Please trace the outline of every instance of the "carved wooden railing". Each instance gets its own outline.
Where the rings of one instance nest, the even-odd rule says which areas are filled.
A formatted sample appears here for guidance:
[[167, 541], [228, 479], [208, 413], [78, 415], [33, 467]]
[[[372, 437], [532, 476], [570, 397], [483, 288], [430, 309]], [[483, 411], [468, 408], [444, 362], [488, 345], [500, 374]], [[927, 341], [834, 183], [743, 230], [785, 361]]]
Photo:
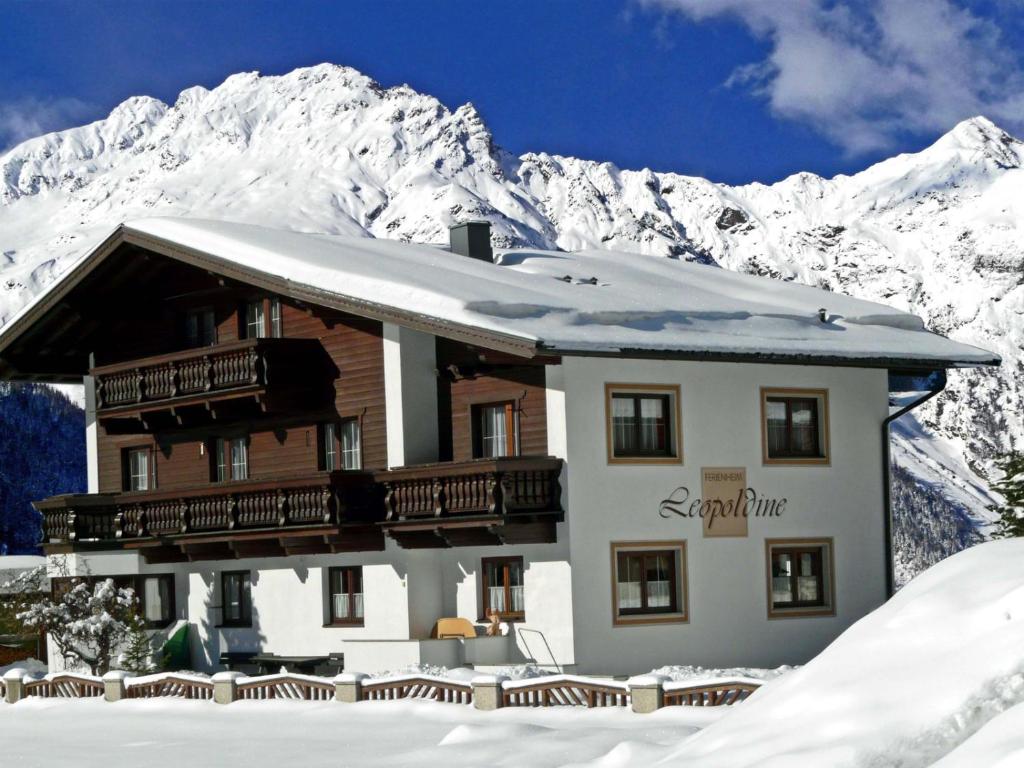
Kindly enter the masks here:
[[36, 503], [36, 508], [43, 514], [43, 543], [99, 541], [173, 536], [196, 533], [225, 532], [242, 529], [283, 528], [294, 526], [334, 525], [350, 520], [364, 520], [372, 511], [371, 475], [347, 472], [262, 481], [245, 481], [170, 491], [59, 496]]
[[307, 378], [316, 362], [317, 342], [305, 339], [264, 338], [250, 339], [96, 367], [89, 372], [95, 377], [97, 411], [107, 410], [245, 388], [268, 387], [272, 378], [276, 385], [300, 384], [298, 373], [304, 370]]
[[560, 509], [560, 483], [561, 459], [549, 457], [511, 457], [456, 463], [443, 463], [403, 468], [375, 474], [384, 489], [386, 518], [390, 521], [479, 514], [506, 515], [519, 513], [556, 511]]

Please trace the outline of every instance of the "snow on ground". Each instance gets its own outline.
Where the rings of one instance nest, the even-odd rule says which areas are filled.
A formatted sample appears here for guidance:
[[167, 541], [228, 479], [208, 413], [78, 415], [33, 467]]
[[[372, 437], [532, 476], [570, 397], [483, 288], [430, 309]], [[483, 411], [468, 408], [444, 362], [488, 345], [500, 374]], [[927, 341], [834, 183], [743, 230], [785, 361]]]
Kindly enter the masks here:
[[1018, 768], [1024, 764], [1024, 705], [1019, 704], [992, 719], [979, 731], [937, 763], [933, 768]]
[[[809, 664], [771, 682], [722, 720], [668, 753], [665, 762], [696, 768], [722, 768], [792, 766], [871, 768], [886, 766], [913, 768], [929, 766], [955, 749], [1000, 713], [1024, 702], [1024, 539], [989, 542], [952, 556], [912, 581], [889, 602], [854, 625]], [[997, 741], [1002, 730], [994, 720], [992, 737], [978, 742]]]
[[[97, 700], [55, 700], [29, 699], [12, 706], [0, 704], [0, 742], [5, 746], [2, 764], [22, 768], [51, 768], [74, 765], [78, 768], [180, 768], [184, 766], [243, 765], [247, 768], [271, 768], [299, 764], [306, 768], [356, 766], [360, 768], [447, 765], [474, 766], [566, 766], [600, 760], [602, 766], [645, 764], [700, 727], [725, 714], [724, 710], [671, 708], [651, 715], [636, 715], [624, 709], [570, 710], [524, 708], [482, 712], [469, 706], [418, 702], [365, 702], [345, 705], [332, 702], [241, 701], [227, 706], [186, 700], [128, 700], [112, 704]], [[616, 756], [612, 762], [602, 758], [613, 750]]]
[[768, 669], [752, 667], [711, 668], [698, 666], [682, 665], [663, 666], [654, 670], [650, 674], [668, 677], [674, 682], [693, 680], [731, 678], [744, 678], [768, 681], [794, 670], [795, 667], [784, 665], [774, 669]]

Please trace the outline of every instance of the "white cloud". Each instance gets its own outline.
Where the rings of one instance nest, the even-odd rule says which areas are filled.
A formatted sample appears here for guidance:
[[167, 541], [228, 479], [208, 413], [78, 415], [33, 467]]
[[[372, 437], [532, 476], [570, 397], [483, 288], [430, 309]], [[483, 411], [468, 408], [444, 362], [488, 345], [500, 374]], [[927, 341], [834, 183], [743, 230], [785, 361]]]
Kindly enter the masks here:
[[[982, 113], [1010, 130], [1024, 130], [1024, 69], [1018, 53], [1002, 36], [995, 20], [979, 16], [949, 0], [639, 0], [643, 5], [680, 13], [697, 22], [724, 17], [740, 21], [756, 36], [771, 43], [768, 58], [738, 67], [729, 79], [728, 85], [747, 87], [768, 100], [773, 114], [809, 124], [851, 154], [889, 148], [900, 133], [926, 134], [947, 130], [960, 120]], [[1017, 13], [1005, 5], [1001, 12]]]
[[74, 126], [89, 118], [94, 111], [92, 106], [78, 99], [72, 98], [41, 99], [33, 98], [26, 98], [0, 104], [0, 153], [21, 142], [49, 132]]

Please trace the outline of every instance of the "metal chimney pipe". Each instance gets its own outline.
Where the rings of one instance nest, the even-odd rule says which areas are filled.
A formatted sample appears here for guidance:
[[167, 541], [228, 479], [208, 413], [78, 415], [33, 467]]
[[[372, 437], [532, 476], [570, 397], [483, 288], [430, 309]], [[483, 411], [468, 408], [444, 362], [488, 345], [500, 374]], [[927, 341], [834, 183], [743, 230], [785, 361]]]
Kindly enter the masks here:
[[486, 221], [468, 221], [449, 226], [451, 252], [490, 263], [493, 263], [493, 253], [490, 242], [490, 223]]

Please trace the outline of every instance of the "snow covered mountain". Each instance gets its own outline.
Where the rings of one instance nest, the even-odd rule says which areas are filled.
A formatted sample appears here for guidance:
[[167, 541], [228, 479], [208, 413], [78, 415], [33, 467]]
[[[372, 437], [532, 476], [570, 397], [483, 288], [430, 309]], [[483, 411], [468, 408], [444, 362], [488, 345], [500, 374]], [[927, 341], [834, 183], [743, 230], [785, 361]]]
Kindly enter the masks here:
[[1020, 346], [1024, 317], [1024, 144], [981, 117], [966, 121], [921, 153], [896, 156], [855, 175], [826, 179], [805, 172], [771, 185], [728, 186], [678, 174], [620, 170], [611, 164], [538, 153], [516, 157], [501, 149], [471, 103], [452, 111], [435, 99], [405, 86], [385, 88], [353, 69], [324, 64], [276, 77], [236, 74], [211, 91], [197, 86], [182, 92], [173, 106], [141, 96], [123, 102], [103, 121], [26, 141], [0, 156], [0, 324], [110, 228], [124, 219], [146, 215], [195, 215], [305, 230], [444, 243], [449, 223], [470, 217], [490, 219], [498, 246], [599, 247], [662, 254], [815, 285], [911, 310], [944, 335], [999, 351], [1005, 362], [1000, 370], [956, 374], [938, 401], [900, 429], [895, 453], [913, 485], [901, 498], [943, 495], [947, 512], [983, 521], [989, 497], [985, 477], [995, 453], [1024, 438], [1024, 349]]

